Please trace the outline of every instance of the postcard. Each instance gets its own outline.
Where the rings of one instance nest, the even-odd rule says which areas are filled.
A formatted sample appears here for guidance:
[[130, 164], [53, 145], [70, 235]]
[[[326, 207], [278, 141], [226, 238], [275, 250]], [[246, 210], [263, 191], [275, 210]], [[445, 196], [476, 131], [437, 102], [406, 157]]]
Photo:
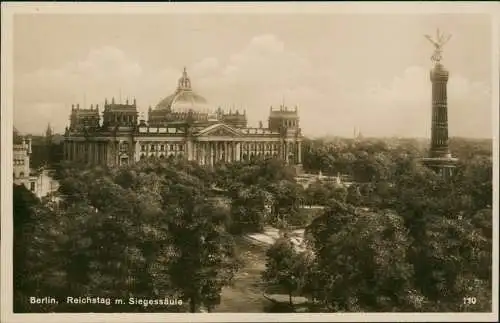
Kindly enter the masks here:
[[1, 298], [2, 322], [209, 322], [446, 321], [498, 321], [498, 229], [499, 5], [495, 3], [362, 3], [346, 2], [242, 3], [19, 3], [2, 3], [2, 147]]

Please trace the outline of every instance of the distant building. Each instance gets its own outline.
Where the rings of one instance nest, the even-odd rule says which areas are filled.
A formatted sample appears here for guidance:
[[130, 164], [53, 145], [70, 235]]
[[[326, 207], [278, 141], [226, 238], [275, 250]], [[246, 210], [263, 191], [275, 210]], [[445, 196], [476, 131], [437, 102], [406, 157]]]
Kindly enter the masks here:
[[13, 178], [16, 179], [27, 178], [30, 174], [30, 154], [32, 153], [31, 146], [31, 138], [23, 138], [19, 141], [13, 143]]
[[35, 195], [40, 198], [47, 196], [50, 193], [58, 189], [58, 183], [50, 177], [48, 171], [44, 170], [37, 173], [32, 172], [30, 165], [30, 158], [32, 151], [32, 143], [31, 138], [14, 138], [15, 140], [13, 144], [13, 182], [17, 185], [23, 185]]
[[65, 160], [107, 165], [112, 166], [133, 163], [146, 158], [158, 158], [181, 157], [205, 165], [213, 165], [220, 162], [229, 162], [262, 158], [280, 158], [293, 165], [300, 165], [302, 161], [302, 139], [297, 108], [291, 109], [281, 105], [278, 109], [270, 109], [267, 129], [263, 127], [253, 128], [247, 126], [246, 112], [237, 110], [228, 112], [221, 109], [212, 109], [207, 100], [192, 89], [190, 79], [185, 68], [175, 92], [160, 101], [154, 109], [149, 108], [147, 121], [139, 118], [135, 99], [130, 103], [116, 103], [113, 98], [109, 103], [106, 99], [101, 119], [99, 107], [91, 105], [90, 109], [80, 109], [79, 105], [72, 107], [69, 126], [65, 131], [64, 154]]

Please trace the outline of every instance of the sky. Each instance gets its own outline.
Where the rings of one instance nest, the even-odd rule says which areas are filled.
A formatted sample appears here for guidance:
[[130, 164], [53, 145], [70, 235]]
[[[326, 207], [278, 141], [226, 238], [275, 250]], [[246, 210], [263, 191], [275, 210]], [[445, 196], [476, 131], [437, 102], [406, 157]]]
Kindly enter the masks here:
[[245, 109], [250, 126], [257, 126], [261, 119], [266, 125], [270, 106], [277, 107], [283, 103], [290, 107], [298, 106], [301, 127], [304, 134], [311, 137], [327, 135], [352, 136], [355, 126], [366, 136], [430, 137], [431, 85], [429, 78], [433, 48], [423, 34], [434, 35], [437, 27], [453, 36], [445, 46], [442, 63], [451, 72], [448, 86], [449, 136], [485, 138], [492, 136], [492, 98], [491, 93], [492, 65], [491, 22], [489, 16], [477, 14], [416, 15], [350, 14], [321, 14], [242, 14], [227, 13], [183, 14], [58, 14], [17, 14], [14, 19], [14, 67], [14, 125], [20, 132], [43, 133], [49, 122], [56, 132], [62, 132], [68, 124], [72, 103], [88, 107], [92, 104], [103, 105], [105, 99], [125, 102], [135, 98], [141, 113], [175, 91], [182, 69], [186, 67], [195, 91], [206, 98], [213, 107]]

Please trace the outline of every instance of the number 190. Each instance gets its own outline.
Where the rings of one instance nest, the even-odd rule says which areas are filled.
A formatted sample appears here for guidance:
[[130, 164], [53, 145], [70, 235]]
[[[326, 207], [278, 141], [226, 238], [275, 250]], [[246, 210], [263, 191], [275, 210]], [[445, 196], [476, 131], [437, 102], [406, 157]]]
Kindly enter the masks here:
[[464, 297], [463, 299], [463, 303], [466, 305], [472, 305], [476, 304], [477, 301], [476, 297]]

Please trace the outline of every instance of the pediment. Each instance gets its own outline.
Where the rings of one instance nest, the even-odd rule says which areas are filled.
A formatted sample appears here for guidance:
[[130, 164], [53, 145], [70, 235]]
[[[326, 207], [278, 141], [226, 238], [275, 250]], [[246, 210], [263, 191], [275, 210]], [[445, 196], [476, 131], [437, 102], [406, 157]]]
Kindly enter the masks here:
[[241, 133], [237, 130], [227, 125], [223, 124], [216, 124], [203, 129], [198, 132], [198, 136], [207, 136], [226, 137], [230, 137], [241, 136]]

